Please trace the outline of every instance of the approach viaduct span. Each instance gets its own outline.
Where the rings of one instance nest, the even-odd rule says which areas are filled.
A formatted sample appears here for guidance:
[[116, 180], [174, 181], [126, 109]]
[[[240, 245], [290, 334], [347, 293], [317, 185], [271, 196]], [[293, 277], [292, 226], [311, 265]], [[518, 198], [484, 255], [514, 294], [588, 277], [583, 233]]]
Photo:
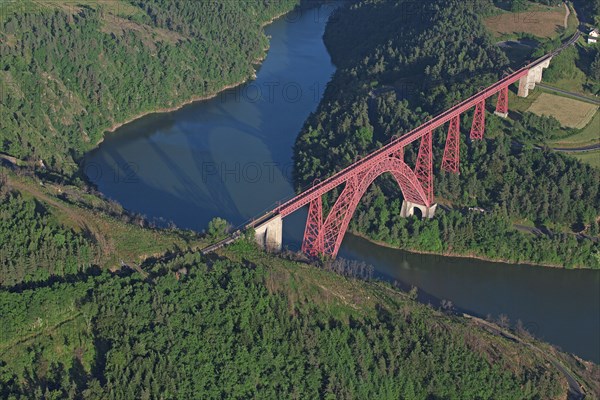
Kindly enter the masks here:
[[[470, 134], [471, 140], [482, 140], [485, 128], [485, 102], [490, 96], [498, 95], [495, 113], [505, 119], [508, 114], [508, 98], [509, 86], [519, 81], [518, 97], [526, 97], [535, 84], [541, 82], [543, 69], [547, 68], [552, 58], [566, 47], [574, 43], [579, 37], [579, 32], [557, 50], [534, 61], [409, 132], [368, 155], [274, 209], [245, 227], [255, 229], [256, 239], [260, 244], [271, 250], [280, 250], [282, 245], [282, 219], [308, 204], [309, 209], [302, 246], [302, 250], [309, 256], [324, 255], [336, 257], [351, 218], [360, 200], [373, 181], [383, 173], [391, 173], [398, 183], [404, 197], [401, 214], [404, 218], [413, 215], [415, 208], [419, 209], [424, 217], [432, 218], [436, 208], [433, 193], [433, 168], [432, 135], [434, 130], [449, 122], [448, 130], [441, 168], [447, 172], [459, 173], [460, 153], [460, 115], [474, 107], [474, 114]], [[322, 196], [344, 183], [344, 188], [326, 217], [323, 213]], [[420, 139], [419, 152], [414, 170], [404, 162], [404, 147]], [[211, 251], [236, 239], [232, 237], [207, 248], [205, 252]]]

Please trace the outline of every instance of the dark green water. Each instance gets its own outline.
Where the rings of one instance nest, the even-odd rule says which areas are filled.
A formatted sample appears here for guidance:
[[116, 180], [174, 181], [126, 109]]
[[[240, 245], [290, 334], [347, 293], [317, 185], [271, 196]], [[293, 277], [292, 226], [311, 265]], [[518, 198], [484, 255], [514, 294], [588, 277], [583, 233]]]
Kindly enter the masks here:
[[[237, 225], [273, 207], [276, 201], [291, 196], [292, 146], [307, 116], [316, 109], [324, 88], [335, 69], [323, 43], [322, 36], [331, 8], [323, 7], [284, 16], [265, 29], [272, 38], [270, 50], [254, 81], [223, 93], [210, 100], [193, 104], [175, 112], [148, 116], [125, 126], [107, 137], [98, 149], [87, 156], [85, 172], [104, 194], [117, 200], [128, 209], [164, 222], [171, 221], [180, 227], [203, 230], [210, 219], [218, 215]], [[513, 321], [521, 319], [527, 328], [539, 337], [585, 358], [600, 362], [600, 271], [572, 271], [415, 254], [380, 247], [348, 234], [340, 251], [343, 257], [363, 260], [373, 265], [380, 276], [420, 287], [423, 301], [452, 300], [458, 309], [482, 316], [505, 314]], [[306, 211], [302, 210], [284, 221], [284, 242], [289, 248], [296, 249], [301, 238]]]

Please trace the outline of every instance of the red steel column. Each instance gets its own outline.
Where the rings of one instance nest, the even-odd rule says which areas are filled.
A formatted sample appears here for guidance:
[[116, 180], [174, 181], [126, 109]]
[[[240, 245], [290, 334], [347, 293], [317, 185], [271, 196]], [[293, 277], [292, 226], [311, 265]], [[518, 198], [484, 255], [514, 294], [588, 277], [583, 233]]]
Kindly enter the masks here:
[[508, 114], [508, 86], [506, 86], [499, 91], [499, 94], [497, 102], [496, 111], [495, 113], [500, 116], [504, 118], [506, 118]]
[[403, 161], [404, 161], [404, 147], [401, 147], [401, 148], [394, 152], [392, 155], [397, 158]]
[[322, 229], [323, 225], [323, 213], [321, 195], [309, 203], [309, 210], [302, 245], [302, 252], [310, 256], [314, 257], [320, 254], [324, 254], [325, 248], [324, 250], [323, 231]]
[[433, 166], [432, 143], [432, 131], [428, 131], [421, 139], [418, 157], [415, 169], [415, 173], [422, 186], [427, 198], [427, 202], [426, 206], [429, 207], [433, 201]]
[[460, 153], [460, 114], [453, 117], [450, 122], [442, 164], [442, 169], [449, 172], [459, 173]]
[[473, 140], [479, 140], [483, 139], [485, 128], [485, 99], [476, 105], [472, 126], [470, 134], [470, 138]]

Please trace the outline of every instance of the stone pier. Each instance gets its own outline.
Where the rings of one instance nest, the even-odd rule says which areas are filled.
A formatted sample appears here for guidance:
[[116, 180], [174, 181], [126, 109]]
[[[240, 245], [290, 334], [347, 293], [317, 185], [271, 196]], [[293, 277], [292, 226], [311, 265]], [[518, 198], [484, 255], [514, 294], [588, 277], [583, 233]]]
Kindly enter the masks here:
[[434, 215], [438, 204], [434, 204], [429, 207], [419, 204], [413, 203], [409, 201], [403, 200], [401, 211], [401, 217], [406, 218], [414, 215], [415, 208], [420, 209], [423, 219], [426, 218], [432, 219]]
[[535, 67], [529, 69], [528, 74], [520, 78], [519, 82], [518, 97], [527, 97], [530, 90], [534, 89], [536, 84], [541, 82], [542, 78], [543, 69], [548, 68], [550, 64], [551, 58], [549, 58], [543, 62]]
[[282, 218], [279, 214], [274, 217], [255, 227], [255, 239], [260, 246], [270, 251], [274, 251], [277, 252], [282, 250]]

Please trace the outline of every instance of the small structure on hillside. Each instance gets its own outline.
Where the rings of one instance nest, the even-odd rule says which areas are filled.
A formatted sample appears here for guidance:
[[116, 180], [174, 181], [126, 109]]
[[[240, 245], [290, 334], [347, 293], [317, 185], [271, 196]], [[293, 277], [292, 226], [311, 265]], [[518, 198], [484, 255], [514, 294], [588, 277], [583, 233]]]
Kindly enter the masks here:
[[593, 30], [589, 32], [587, 40], [588, 45], [589, 44], [593, 44], [597, 43], [598, 39], [599, 35], [600, 37], [600, 30], [599, 32], [598, 28], [594, 28]]

